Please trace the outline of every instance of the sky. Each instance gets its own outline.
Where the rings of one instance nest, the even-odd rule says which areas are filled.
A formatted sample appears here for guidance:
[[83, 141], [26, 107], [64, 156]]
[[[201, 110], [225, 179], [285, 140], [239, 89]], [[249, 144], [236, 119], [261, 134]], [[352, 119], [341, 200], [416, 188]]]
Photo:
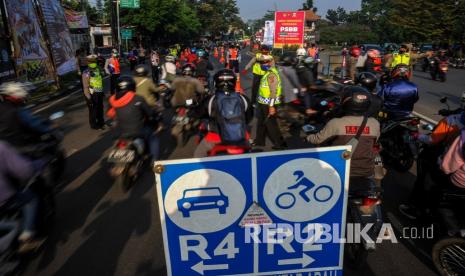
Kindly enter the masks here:
[[[252, 19], [259, 19], [265, 14], [267, 10], [274, 10], [274, 5], [276, 2], [277, 9], [283, 11], [292, 10], [296, 10], [302, 7], [302, 4], [306, 1], [302, 0], [236, 0], [238, 5], [240, 9], [240, 13], [241, 17], [245, 20]], [[343, 7], [349, 11], [356, 10], [360, 10], [361, 6], [361, 0], [314, 0], [314, 4], [318, 9], [317, 14], [324, 18], [328, 9], [335, 9], [339, 6]]]

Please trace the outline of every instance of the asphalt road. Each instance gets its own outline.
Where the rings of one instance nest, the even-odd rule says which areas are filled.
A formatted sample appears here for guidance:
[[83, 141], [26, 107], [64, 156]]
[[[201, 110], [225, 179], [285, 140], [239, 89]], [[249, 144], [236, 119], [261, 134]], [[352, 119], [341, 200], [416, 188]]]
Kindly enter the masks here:
[[[63, 182], [63, 189], [57, 196], [57, 212], [53, 230], [46, 244], [28, 263], [24, 268], [23, 275], [100, 275], [166, 275], [163, 245], [154, 176], [151, 172], [147, 171], [128, 194], [122, 192], [120, 187], [113, 186], [104, 160], [116, 137], [110, 130], [91, 130], [88, 125], [88, 112], [81, 94], [76, 93], [40, 112], [45, 116], [57, 110], [65, 110], [66, 116], [59, 122], [64, 128], [66, 133], [64, 145], [68, 155], [66, 172]], [[374, 252], [369, 255], [367, 265], [357, 271], [345, 269], [345, 275], [420, 275], [425, 276], [436, 275], [430, 261], [428, 244], [422, 240], [402, 239], [402, 227], [409, 227], [414, 224], [398, 215], [397, 206], [406, 200], [415, 178], [414, 171], [403, 174], [390, 171], [383, 182], [384, 192], [383, 208], [386, 222], [391, 222], [395, 229], [399, 244], [384, 243]], [[453, 105], [458, 105], [463, 85], [463, 71], [452, 70], [446, 84], [430, 81], [424, 73], [418, 73], [414, 80], [420, 85], [421, 97], [416, 110], [426, 116], [435, 118], [433, 112], [439, 108], [438, 99], [444, 95], [449, 97]], [[186, 146], [177, 145], [176, 139], [165, 133], [162, 138], [162, 159], [174, 159], [191, 157], [195, 145], [192, 140]], [[251, 75], [242, 77], [243, 88], [250, 91]], [[244, 54], [243, 65], [250, 58]]]

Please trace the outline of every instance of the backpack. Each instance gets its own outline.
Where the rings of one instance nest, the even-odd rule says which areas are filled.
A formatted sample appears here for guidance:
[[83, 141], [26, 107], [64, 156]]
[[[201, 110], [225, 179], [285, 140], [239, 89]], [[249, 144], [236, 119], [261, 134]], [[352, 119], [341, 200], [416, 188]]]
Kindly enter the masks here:
[[[228, 94], [224, 93], [217, 93], [214, 98], [216, 98], [216, 107], [217, 105], [216, 119], [219, 129], [219, 134], [223, 144], [235, 144], [244, 143], [246, 140], [246, 114], [247, 104], [243, 98], [241, 97], [239, 93], [232, 93]], [[211, 99], [209, 109], [211, 114], [211, 106], [213, 103], [213, 98]]]

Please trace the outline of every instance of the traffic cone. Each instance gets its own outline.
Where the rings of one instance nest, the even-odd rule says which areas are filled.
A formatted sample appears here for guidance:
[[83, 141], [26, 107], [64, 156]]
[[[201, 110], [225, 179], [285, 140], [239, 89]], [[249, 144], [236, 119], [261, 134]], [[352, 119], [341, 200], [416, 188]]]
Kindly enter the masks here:
[[214, 58], [218, 58], [218, 56], [219, 56], [217, 47], [215, 47], [214, 50]]
[[240, 78], [240, 74], [235, 74], [237, 75], [237, 79], [235, 89], [236, 92], [243, 94], [244, 92], [244, 91], [241, 86]]
[[225, 63], [225, 59], [223, 53], [221, 54], [220, 63], [224, 64]]

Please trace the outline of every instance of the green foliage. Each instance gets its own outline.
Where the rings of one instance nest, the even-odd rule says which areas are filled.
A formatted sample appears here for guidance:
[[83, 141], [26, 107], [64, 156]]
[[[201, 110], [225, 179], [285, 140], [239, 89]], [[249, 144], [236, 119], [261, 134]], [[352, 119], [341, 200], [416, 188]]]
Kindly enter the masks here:
[[378, 37], [375, 33], [371, 31], [369, 27], [363, 25], [355, 24], [351, 24], [335, 25], [328, 23], [324, 23], [319, 25], [320, 35], [320, 44], [331, 44], [347, 42], [348, 43], [374, 43], [378, 42]]
[[302, 10], [310, 10], [314, 8], [314, 1], [312, 0], [306, 0], [304, 4], [303, 2], [303, 6]]
[[327, 12], [326, 19], [333, 23], [335, 25], [343, 24], [347, 22], [348, 18], [348, 15], [345, 9], [344, 8], [339, 6], [336, 10], [330, 9]]
[[62, 3], [65, 6], [77, 11], [82, 11], [83, 9], [86, 13], [90, 24], [102, 23], [100, 21], [100, 19], [99, 13], [96, 8], [96, 7], [91, 6], [88, 2], [89, 1], [68, 0], [63, 0]]

